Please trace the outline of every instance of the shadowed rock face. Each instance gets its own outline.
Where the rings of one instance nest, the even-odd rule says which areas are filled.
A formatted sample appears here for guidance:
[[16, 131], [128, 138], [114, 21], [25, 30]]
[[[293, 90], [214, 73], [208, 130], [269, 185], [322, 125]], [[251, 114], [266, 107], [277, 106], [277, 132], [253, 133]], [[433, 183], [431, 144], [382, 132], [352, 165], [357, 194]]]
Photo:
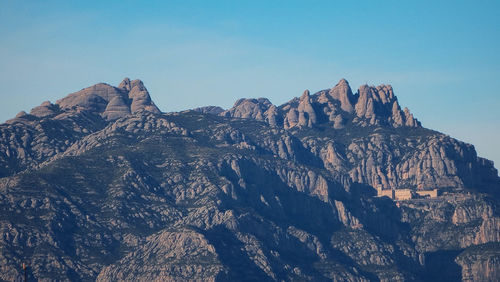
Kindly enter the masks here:
[[224, 110], [224, 109], [220, 107], [216, 106], [204, 106], [206, 107], [201, 107], [193, 109], [193, 110], [198, 112], [212, 114], [217, 115], [225, 111]]
[[[499, 281], [500, 234], [499, 199], [500, 179], [492, 162], [478, 156], [473, 146], [421, 126], [406, 109], [402, 111], [390, 86], [361, 86], [354, 95], [345, 79], [334, 87], [311, 95], [308, 91], [281, 106], [275, 106], [266, 98], [238, 100], [232, 108], [205, 107], [178, 113], [160, 113], [140, 80], [124, 79], [118, 87], [98, 84], [69, 95], [54, 104], [47, 102], [0, 125], [0, 280], [14, 281], [23, 276], [21, 264], [28, 263], [28, 280], [58, 281], [62, 280], [247, 281], [455, 281]], [[440, 188], [442, 193], [438, 198], [395, 202], [387, 198], [376, 198], [374, 188], [420, 190]]]
[[102, 83], [83, 89], [57, 101], [56, 104], [62, 109], [80, 108], [84, 110], [100, 113], [106, 120], [113, 120], [141, 111], [146, 111], [154, 113], [161, 113], [152, 101], [147, 90], [141, 80], [136, 80], [130, 81], [130, 78], [126, 78], [120, 83], [119, 87], [115, 87]]

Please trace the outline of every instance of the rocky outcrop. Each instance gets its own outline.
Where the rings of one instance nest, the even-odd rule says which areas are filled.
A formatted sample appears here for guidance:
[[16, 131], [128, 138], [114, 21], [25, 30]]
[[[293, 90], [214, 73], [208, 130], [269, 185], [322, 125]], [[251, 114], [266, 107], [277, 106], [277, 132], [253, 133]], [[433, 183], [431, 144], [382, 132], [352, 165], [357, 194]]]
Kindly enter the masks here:
[[284, 119], [284, 128], [289, 129], [296, 126], [301, 127], [311, 127], [317, 123], [317, 118], [315, 110], [313, 106], [309, 91], [307, 89], [300, 98], [297, 109], [294, 108], [290, 110]]
[[[30, 111], [30, 115], [37, 116], [35, 117], [41, 118], [53, 115], [59, 112], [60, 112], [59, 108], [57, 105], [53, 105], [50, 101], [46, 101], [41, 104], [41, 105], [34, 108]], [[26, 116], [25, 113], [20, 113], [22, 114], [16, 116], [16, 118], [20, 118], [21, 117]]]
[[359, 89], [356, 95], [357, 101], [355, 108], [356, 116], [355, 121], [359, 121], [363, 125], [370, 125], [389, 124], [395, 127], [405, 126], [410, 127], [419, 127], [420, 123], [414, 118], [406, 107], [403, 113], [400, 107], [390, 85], [382, 85], [375, 87], [366, 85], [362, 85]]
[[104, 83], [100, 83], [69, 95], [66, 97], [57, 101], [56, 104], [63, 110], [75, 109], [79, 108], [101, 114], [106, 120], [112, 120], [129, 115], [131, 113], [136, 113], [140, 111], [146, 111], [154, 113], [160, 113], [160, 111], [152, 101], [147, 90], [139, 79], [131, 81], [126, 77], [118, 87], [114, 87]]
[[462, 281], [498, 281], [500, 278], [500, 256], [498, 252], [499, 244], [487, 244], [467, 249], [455, 259], [456, 263], [461, 266], [462, 272], [461, 270]]
[[347, 80], [343, 79], [341, 79], [337, 84], [337, 85], [329, 90], [329, 95], [334, 99], [340, 101], [342, 110], [349, 113], [352, 113], [354, 109], [353, 104], [353, 102], [355, 99], [352, 92]]
[[215, 248], [211, 245], [203, 235], [192, 230], [182, 229], [170, 231], [164, 231], [150, 236], [138, 246], [138, 250], [131, 252], [115, 264], [106, 267], [102, 269], [97, 277], [96, 281], [127, 280], [171, 281], [201, 280], [206, 281], [215, 281], [217, 276], [228, 270], [219, 262]]
[[131, 87], [130, 92], [129, 90], [128, 97], [130, 101], [131, 99], [130, 110], [133, 114], [141, 111], [143, 111], [154, 113], [160, 113], [160, 111], [152, 101], [149, 94], [142, 81], [138, 80], [135, 80], [130, 83]]
[[155, 113], [160, 112], [151, 99], [141, 80], [130, 81], [127, 77], [118, 88], [102, 83], [86, 88], [78, 92], [69, 95], [53, 104], [47, 101], [32, 109], [29, 114], [21, 112], [13, 119], [0, 126], [0, 177], [19, 172], [26, 169], [35, 167], [59, 153], [65, 152], [73, 143], [87, 135], [103, 128], [107, 123], [129, 115], [142, 112]]
[[102, 114], [105, 119], [110, 120], [118, 119], [118, 118], [129, 115], [131, 112], [131, 110], [121, 96], [115, 96], [110, 100]]
[[272, 116], [263, 113], [272, 108], [272, 104], [266, 99], [262, 98], [256, 99], [239, 99], [232, 108], [220, 114], [227, 117], [250, 118], [268, 122], [274, 126], [280, 126], [286, 129], [312, 127], [318, 124], [329, 123], [335, 129], [342, 129], [350, 121], [359, 126], [372, 126], [389, 125], [393, 127], [420, 127], [420, 124], [406, 108], [402, 111], [390, 85], [371, 86], [365, 85], [361, 86], [356, 94], [353, 94], [347, 80], [341, 79], [333, 88], [321, 91], [311, 95], [307, 89], [300, 98], [296, 98], [272, 110]]
[[241, 118], [250, 118], [258, 120], [263, 121], [265, 117], [264, 113], [267, 111], [272, 104], [268, 99], [264, 98], [260, 98], [258, 99], [239, 99], [234, 105], [231, 109], [225, 111], [220, 114], [221, 116]]
[[105, 126], [106, 122], [101, 116], [85, 111], [66, 111], [60, 110], [58, 106], [46, 103], [44, 105], [36, 108], [32, 111], [33, 115], [24, 113], [18, 115], [4, 124], [0, 125], [0, 177], [11, 175], [36, 166], [54, 156], [65, 151], [76, 141], [91, 133], [101, 129]]
[[[347, 173], [353, 182], [368, 184], [374, 188], [391, 189], [400, 189], [407, 188], [415, 190], [431, 190], [437, 188], [446, 189], [450, 187], [460, 188], [469, 187], [487, 187], [498, 179], [497, 171], [491, 163], [486, 162], [478, 156], [473, 146], [459, 141], [442, 134], [424, 129], [418, 129], [410, 134], [406, 133], [404, 138], [394, 133], [377, 130], [368, 135], [353, 136], [349, 138], [341, 134], [331, 139], [320, 137], [305, 136], [302, 141], [312, 153], [321, 159], [325, 168], [333, 172], [340, 172]], [[496, 193], [490, 189], [489, 192]]]
[[281, 122], [278, 112], [278, 110], [276, 106], [275, 105], [271, 105], [264, 113], [265, 119], [271, 126], [278, 126]]

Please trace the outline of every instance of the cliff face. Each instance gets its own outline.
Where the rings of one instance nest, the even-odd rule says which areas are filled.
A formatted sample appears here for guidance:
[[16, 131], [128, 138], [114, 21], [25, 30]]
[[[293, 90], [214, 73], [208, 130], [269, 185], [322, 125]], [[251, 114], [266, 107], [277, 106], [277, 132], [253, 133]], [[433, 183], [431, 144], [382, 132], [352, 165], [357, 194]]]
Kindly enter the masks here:
[[462, 268], [462, 281], [496, 281], [500, 275], [500, 257], [498, 251], [498, 245], [492, 244], [489, 244], [471, 248], [466, 252], [459, 255], [455, 260]]
[[[209, 107], [178, 113], [160, 114], [141, 81], [125, 79], [117, 88], [102, 83], [70, 95], [54, 104], [48, 102], [0, 126], [0, 280], [15, 280], [22, 275], [22, 262], [27, 263], [29, 279], [50, 280], [169, 280], [174, 281], [197, 280], [340, 280], [344, 281], [395, 280], [498, 280], [498, 258], [500, 254], [500, 221], [498, 213], [498, 193], [500, 182], [492, 163], [477, 156], [473, 146], [425, 128], [406, 110], [402, 111], [390, 86], [362, 87], [354, 95], [345, 79], [334, 87], [312, 95], [307, 91], [284, 105], [274, 106], [266, 99], [241, 99], [230, 110]], [[395, 202], [384, 197], [378, 199], [374, 188], [442, 189], [442, 195], [436, 198]]]
[[323, 166], [333, 172], [341, 171], [349, 174], [352, 181], [367, 184], [375, 188], [390, 189], [406, 188], [417, 189], [480, 187], [487, 190], [491, 182], [494, 188], [498, 180], [498, 173], [492, 162], [478, 157], [474, 147], [438, 132], [422, 128], [420, 122], [414, 118], [407, 108], [402, 110], [390, 85], [371, 86], [363, 85], [354, 95], [346, 79], [342, 79], [333, 88], [321, 91], [311, 96], [307, 89], [300, 98], [296, 98], [278, 107], [274, 106], [266, 98], [238, 100], [232, 108], [220, 113], [224, 117], [249, 118], [266, 122], [272, 126], [285, 129], [299, 137], [308, 149], [323, 161]]

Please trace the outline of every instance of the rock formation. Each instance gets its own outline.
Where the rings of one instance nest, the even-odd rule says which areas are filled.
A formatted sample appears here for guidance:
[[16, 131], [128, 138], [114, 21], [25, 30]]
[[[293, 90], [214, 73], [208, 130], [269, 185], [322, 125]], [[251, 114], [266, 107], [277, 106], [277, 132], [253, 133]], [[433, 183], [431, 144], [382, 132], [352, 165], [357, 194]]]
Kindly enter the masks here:
[[[420, 122], [416, 120], [407, 108], [402, 111], [390, 85], [381, 85], [376, 87], [365, 85], [361, 86], [355, 95], [353, 94], [349, 85], [345, 79], [341, 79], [333, 88], [321, 91], [311, 95], [307, 89], [300, 98], [296, 98], [278, 107], [271, 120], [278, 125], [288, 129], [295, 127], [312, 127], [317, 124], [323, 124], [328, 123], [336, 129], [343, 129], [346, 123], [351, 122], [361, 126], [375, 126], [388, 125], [394, 127], [421, 127]], [[273, 105], [265, 98], [257, 99], [239, 99], [231, 109], [225, 111], [220, 115], [241, 118], [253, 118], [259, 120], [270, 120], [264, 118], [263, 113]]]
[[354, 108], [352, 103], [355, 100], [352, 92], [347, 80], [343, 79], [342, 78], [336, 86], [330, 89], [329, 94], [333, 99], [340, 101], [341, 105], [341, 109], [349, 113], [352, 113]]
[[[28, 113], [22, 112], [0, 126], [0, 280], [14, 281], [22, 279], [22, 263], [27, 264], [28, 280], [56, 281], [60, 280], [255, 281], [286, 281], [297, 280], [320, 281], [495, 281], [499, 280], [500, 234], [499, 199], [500, 179], [492, 162], [478, 156], [473, 146], [423, 127], [406, 108], [402, 110], [390, 86], [361, 86], [354, 95], [345, 79], [334, 87], [311, 95], [308, 91], [278, 107], [265, 98], [238, 100], [231, 109], [207, 107], [175, 113], [160, 113], [140, 80], [124, 79], [118, 87], [98, 84], [69, 95], [55, 103], [45, 102]], [[439, 187], [441, 195], [432, 199], [420, 198], [396, 202], [386, 197], [376, 197], [376, 189], [430, 190]]]
[[152, 101], [147, 90], [139, 79], [131, 81], [126, 77], [117, 88], [104, 83], [100, 83], [71, 94], [55, 103], [62, 109], [80, 108], [86, 110], [99, 113], [107, 120], [113, 120], [141, 111], [146, 111], [154, 113], [161, 113]]
[[228, 117], [246, 118], [250, 118], [258, 120], [264, 120], [264, 115], [265, 111], [269, 109], [272, 104], [268, 99], [264, 98], [260, 98], [256, 99], [240, 99], [236, 102], [232, 108], [228, 110], [221, 113], [220, 115]]

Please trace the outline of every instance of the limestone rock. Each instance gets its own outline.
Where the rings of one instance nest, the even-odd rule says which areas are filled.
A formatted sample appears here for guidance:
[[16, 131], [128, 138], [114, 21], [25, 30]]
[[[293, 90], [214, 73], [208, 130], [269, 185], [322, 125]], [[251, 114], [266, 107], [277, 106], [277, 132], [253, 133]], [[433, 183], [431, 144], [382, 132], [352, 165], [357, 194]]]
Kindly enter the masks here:
[[496, 245], [485, 245], [475, 248], [471, 248], [471, 251], [467, 250], [460, 254], [455, 260], [461, 267], [461, 275], [462, 281], [498, 281], [500, 278], [500, 255], [491, 250], [499, 247]]
[[342, 116], [343, 115], [336, 115], [335, 117], [334, 115], [332, 122], [333, 120], [333, 125], [334, 129], [340, 129], [344, 128], [344, 120]]
[[399, 127], [405, 125], [406, 115], [404, 119], [402, 115], [401, 114], [401, 109], [397, 101], [395, 101], [393, 102], [392, 113], [392, 118], [394, 122], [395, 127]]
[[228, 117], [245, 118], [250, 118], [258, 120], [263, 121], [265, 117], [264, 113], [273, 105], [268, 99], [264, 98], [259, 98], [257, 99], [240, 99], [236, 102], [232, 108], [221, 113], [220, 115]]
[[[216, 277], [227, 270], [218, 260], [217, 254], [214, 247], [207, 240], [203, 235], [192, 230], [182, 229], [172, 231], [163, 231], [147, 238], [145, 243], [138, 247], [135, 251], [130, 253], [115, 264], [107, 266], [101, 270], [96, 281], [125, 280], [173, 281], [181, 281], [201, 279], [205, 281], [215, 281]], [[205, 261], [212, 264], [202, 263]]]
[[284, 122], [284, 127], [285, 129], [289, 129], [293, 127], [298, 124], [299, 120], [299, 113], [297, 109], [293, 108], [289, 110], [285, 117]]
[[16, 114], [15, 118], [22, 118], [27, 116], [28, 114], [24, 111], [19, 112], [18, 114]]
[[286, 129], [310, 128], [315, 125], [329, 122], [334, 129], [343, 129], [347, 123], [352, 123], [363, 127], [370, 126], [390, 125], [392, 127], [421, 127], [420, 123], [407, 111], [402, 111], [391, 86], [383, 84], [375, 87], [366, 85], [361, 86], [356, 94], [353, 94], [347, 81], [343, 78], [333, 88], [320, 91], [311, 95], [307, 89], [301, 97], [295, 98], [284, 104], [272, 110], [272, 118], [263, 114], [270, 109], [272, 104], [267, 99], [239, 99], [231, 109], [220, 114], [227, 117], [250, 118], [270, 122], [274, 126], [280, 126]]
[[122, 89], [126, 91], [130, 91], [132, 87], [131, 86], [131, 82], [129, 78], [127, 76], [126, 79], [125, 77], [119, 85], [118, 88]]
[[278, 126], [279, 119], [278, 114], [278, 110], [276, 106], [272, 105], [264, 112], [265, 120], [272, 126]]
[[105, 110], [102, 115], [105, 119], [109, 120], [113, 120], [117, 119], [121, 117], [125, 117], [131, 113], [130, 109], [124, 100], [122, 96], [116, 96], [111, 99], [111, 100], [107, 105]]
[[310, 94], [308, 90], [305, 90], [303, 94], [300, 99], [300, 101], [298, 107], [298, 111], [299, 115], [298, 120], [298, 125], [300, 126], [304, 126], [311, 127], [315, 124], [317, 123], [317, 119], [315, 111], [312, 105], [311, 100]]
[[130, 81], [127, 77], [121, 82], [119, 87], [114, 87], [107, 84], [101, 83], [95, 85], [81, 90], [55, 102], [61, 109], [66, 110], [77, 108], [81, 108], [93, 112], [99, 113], [108, 120], [112, 120], [126, 115], [130, 113], [135, 113], [139, 111], [146, 111], [154, 113], [161, 113], [152, 101], [147, 90], [143, 85], [142, 81], [138, 80]]
[[41, 105], [34, 108], [30, 111], [30, 115], [32, 115], [40, 118], [56, 114], [58, 111], [58, 107], [54, 105], [48, 101], [44, 102]]
[[123, 96], [122, 91], [107, 84], [100, 83], [69, 95], [64, 98], [57, 101], [56, 103], [63, 109], [70, 109], [73, 107], [81, 107], [88, 110], [97, 112], [102, 113], [105, 109], [108, 103], [113, 97], [118, 96]]
[[363, 118], [369, 118], [373, 116], [374, 112], [373, 104], [373, 100], [372, 95], [373, 97], [372, 89], [366, 85], [364, 85], [359, 88], [358, 93], [358, 100], [355, 106], [357, 116]]
[[130, 107], [130, 111], [133, 113], [136, 113], [140, 111], [145, 111], [155, 113], [160, 113], [160, 111], [152, 101], [148, 92], [144, 86], [142, 81], [138, 80], [135, 80], [130, 83], [131, 89], [128, 94], [128, 98], [132, 100]]
[[352, 104], [354, 99], [354, 97], [350, 87], [346, 79], [341, 79], [334, 87], [330, 89], [329, 94], [331, 97], [341, 102], [341, 109], [349, 113], [353, 112], [354, 109]]

